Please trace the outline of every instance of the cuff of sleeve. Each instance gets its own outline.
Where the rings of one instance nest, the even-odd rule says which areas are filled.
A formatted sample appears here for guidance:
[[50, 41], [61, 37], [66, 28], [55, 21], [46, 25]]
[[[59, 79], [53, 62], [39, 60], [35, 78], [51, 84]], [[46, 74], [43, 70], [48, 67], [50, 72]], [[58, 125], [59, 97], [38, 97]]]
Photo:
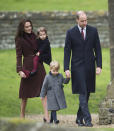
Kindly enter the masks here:
[[22, 68], [20, 67], [21, 68], [17, 67], [17, 73], [19, 73], [19, 71], [22, 71]]

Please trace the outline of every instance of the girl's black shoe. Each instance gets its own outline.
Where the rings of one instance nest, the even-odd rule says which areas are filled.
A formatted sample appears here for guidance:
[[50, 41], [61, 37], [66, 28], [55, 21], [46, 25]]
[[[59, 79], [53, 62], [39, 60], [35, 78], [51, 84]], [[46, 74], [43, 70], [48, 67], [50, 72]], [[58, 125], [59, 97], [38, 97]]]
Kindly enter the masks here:
[[30, 76], [33, 76], [38, 72], [36, 71], [32, 72], [30, 72]]

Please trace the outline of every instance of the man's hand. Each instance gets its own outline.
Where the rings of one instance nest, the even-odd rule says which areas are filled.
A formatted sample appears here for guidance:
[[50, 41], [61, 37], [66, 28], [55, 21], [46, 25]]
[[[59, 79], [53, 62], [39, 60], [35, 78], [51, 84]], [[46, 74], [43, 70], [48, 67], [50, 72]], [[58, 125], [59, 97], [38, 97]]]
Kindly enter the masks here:
[[67, 70], [65, 72], [67, 78], [70, 78], [70, 72], [71, 71]]
[[102, 70], [100, 67], [97, 67], [96, 70], [96, 74], [99, 75], [100, 75], [100, 74]]

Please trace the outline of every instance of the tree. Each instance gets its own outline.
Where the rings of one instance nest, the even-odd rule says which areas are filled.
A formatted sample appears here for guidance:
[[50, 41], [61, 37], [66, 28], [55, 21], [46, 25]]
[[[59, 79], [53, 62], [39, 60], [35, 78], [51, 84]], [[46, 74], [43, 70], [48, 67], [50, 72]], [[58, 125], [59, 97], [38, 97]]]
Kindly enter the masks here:
[[114, 0], [108, 0], [108, 4], [109, 14], [109, 27], [110, 41], [110, 56], [111, 70], [111, 80], [114, 79]]

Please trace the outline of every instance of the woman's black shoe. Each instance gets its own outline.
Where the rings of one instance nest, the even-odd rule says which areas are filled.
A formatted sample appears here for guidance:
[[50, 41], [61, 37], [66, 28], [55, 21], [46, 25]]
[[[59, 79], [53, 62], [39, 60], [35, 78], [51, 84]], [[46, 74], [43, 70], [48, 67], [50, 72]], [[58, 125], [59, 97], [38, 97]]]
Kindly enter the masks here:
[[44, 117], [43, 120], [45, 124], [47, 121]]

